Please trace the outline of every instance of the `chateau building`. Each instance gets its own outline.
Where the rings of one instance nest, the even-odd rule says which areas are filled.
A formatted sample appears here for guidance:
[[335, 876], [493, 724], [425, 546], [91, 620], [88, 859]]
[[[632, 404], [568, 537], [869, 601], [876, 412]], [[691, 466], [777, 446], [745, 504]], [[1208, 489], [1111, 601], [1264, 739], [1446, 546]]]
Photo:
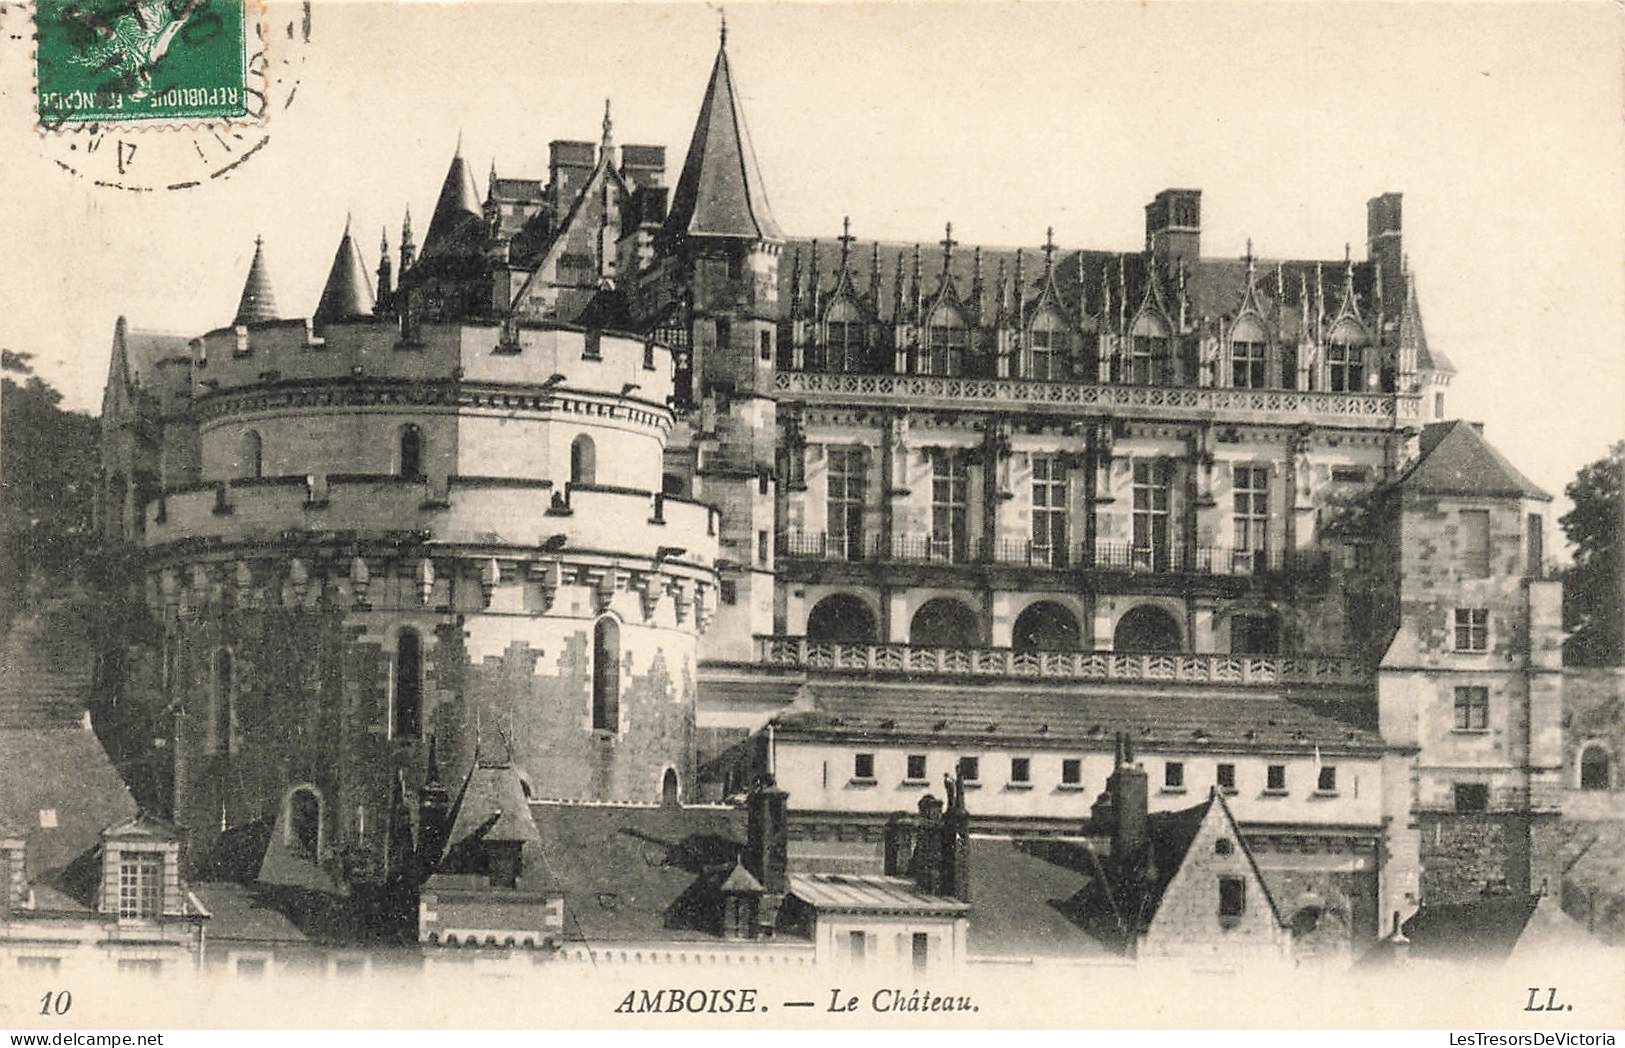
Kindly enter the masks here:
[[[1592, 760], [1607, 791], [1619, 788], [1602, 727], [1583, 758], [1563, 736], [1558, 585], [1543, 576], [1547, 498], [1445, 406], [1454, 366], [1427, 340], [1396, 192], [1369, 200], [1365, 247], [1312, 259], [1203, 255], [1201, 191], [1168, 188], [1145, 206], [1145, 243], [1122, 250], [974, 245], [898, 243], [788, 236], [773, 218], [722, 39], [676, 183], [668, 190], [664, 146], [617, 145], [607, 104], [598, 142], [554, 140], [544, 178], [488, 177], [483, 201], [459, 146], [417, 248], [410, 212], [371, 274], [347, 223], [311, 316], [286, 316], [258, 247], [233, 321], [191, 339], [117, 328], [104, 408], [103, 529], [128, 550], [149, 626], [123, 642], [118, 722], [127, 738], [161, 740], [169, 756], [150, 797], [185, 832], [191, 868], [246, 826], [341, 882], [422, 886], [417, 934], [547, 942], [575, 906], [554, 835], [605, 848], [610, 823], [712, 826], [715, 840], [738, 839], [723, 808], [768, 775], [787, 793], [790, 870], [764, 889], [759, 861], [717, 861], [700, 923], [774, 928], [817, 919], [829, 936], [862, 908], [820, 875], [898, 876], [886, 829], [949, 774], [977, 855], [1026, 863], [1011, 841], [1078, 839], [1080, 871], [1117, 831], [1097, 799], [1123, 772], [1122, 739], [1140, 754], [1141, 806], [1185, 860], [1153, 924], [1114, 936], [1164, 954], [1183, 929], [1220, 952], [1229, 928], [1248, 950], [1356, 955], [1424, 903], [1454, 901], [1501, 879], [1527, 893], [1561, 874], [1553, 843], [1568, 761]], [[891, 884], [943, 952], [977, 954], [975, 903], [948, 892]]]

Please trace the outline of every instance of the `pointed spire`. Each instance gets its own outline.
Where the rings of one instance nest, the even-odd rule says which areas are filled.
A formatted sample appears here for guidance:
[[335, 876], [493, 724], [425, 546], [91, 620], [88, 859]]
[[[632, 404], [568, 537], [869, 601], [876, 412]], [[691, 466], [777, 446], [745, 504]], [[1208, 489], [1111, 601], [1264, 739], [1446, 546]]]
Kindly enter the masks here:
[[1024, 285], [1024, 249], [1017, 247], [1014, 264], [1014, 287], [1013, 302], [1018, 327], [1024, 327], [1024, 316], [1026, 292]]
[[714, 236], [782, 241], [783, 236], [773, 217], [728, 62], [724, 20], [721, 41], [679, 179], [673, 191], [671, 207], [663, 231], [666, 236]]
[[844, 273], [848, 271], [849, 265], [850, 247], [855, 238], [851, 237], [850, 230], [851, 226], [850, 217], [846, 215], [843, 219], [843, 232], [839, 240], [841, 244], [840, 271]]
[[720, 20], [719, 33], [719, 50], [725, 50], [727, 41], [727, 23], [725, 10], [719, 9]]
[[809, 278], [808, 303], [813, 317], [818, 318], [820, 311], [820, 287], [821, 279], [819, 271], [818, 259], [819, 245], [815, 238], [810, 244], [809, 261]]
[[943, 248], [943, 275], [949, 274], [951, 266], [953, 249], [959, 243], [953, 237], [953, 227], [951, 221], [945, 224], [945, 237], [940, 243]]
[[412, 266], [416, 256], [416, 247], [412, 230], [410, 206], [407, 205], [403, 219], [400, 252], [400, 272], [403, 277], [408, 269]]
[[382, 315], [389, 309], [393, 295], [392, 290], [392, 268], [387, 237], [387, 227], [381, 227], [380, 252], [377, 274], [378, 280], [376, 301], [374, 310], [375, 314]]
[[1009, 315], [1009, 292], [1005, 259], [1001, 257], [998, 262], [995, 293], [997, 315], [1002, 318]]
[[915, 243], [913, 247], [910, 294], [912, 316], [917, 320], [922, 319], [921, 308], [923, 293], [923, 286], [921, 276], [921, 251], [919, 243]]
[[257, 235], [255, 239], [255, 250], [233, 322], [234, 326], [258, 323], [280, 319], [278, 309], [263, 252], [263, 237]]
[[352, 236], [350, 220], [347, 216], [346, 225], [312, 320], [319, 324], [369, 317], [373, 314], [374, 302], [371, 284]]
[[985, 313], [983, 266], [982, 249], [978, 243], [973, 250], [972, 279], [971, 294], [974, 308], [979, 317]]
[[1246, 265], [1246, 283], [1249, 288], [1253, 285], [1255, 277], [1255, 259], [1253, 251], [1253, 242], [1250, 236], [1246, 239], [1246, 251], [1244, 256], [1244, 260]]
[[899, 251], [895, 259], [895, 267], [893, 289], [893, 322], [899, 322], [904, 318], [906, 297], [904, 270], [904, 252]]
[[461, 153], [461, 132], [459, 134], [457, 149], [448, 168], [423, 244], [423, 258], [428, 259], [437, 255], [478, 253], [484, 232], [484, 210], [477, 196], [471, 174]]
[[611, 113], [611, 100], [606, 97], [602, 125], [601, 148], [606, 151], [613, 148], [613, 127]]
[[873, 307], [878, 315], [881, 308], [881, 274], [880, 269], [881, 265], [880, 246], [878, 240], [872, 244], [870, 278], [870, 298]]
[[1044, 266], [1043, 275], [1046, 281], [1053, 273], [1053, 257], [1056, 250], [1053, 234], [1053, 226], [1046, 228], [1046, 239], [1042, 249], [1044, 256]]
[[802, 284], [803, 277], [802, 268], [801, 248], [799, 244], [795, 247], [792, 258], [790, 314], [792, 318], [800, 316], [800, 305], [803, 297]]

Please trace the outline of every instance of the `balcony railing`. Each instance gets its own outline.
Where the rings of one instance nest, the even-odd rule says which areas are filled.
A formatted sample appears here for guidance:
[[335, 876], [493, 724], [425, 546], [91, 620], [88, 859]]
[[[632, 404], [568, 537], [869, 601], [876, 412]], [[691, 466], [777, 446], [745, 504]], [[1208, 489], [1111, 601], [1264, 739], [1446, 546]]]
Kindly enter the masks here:
[[1359, 685], [1369, 681], [1369, 671], [1359, 659], [1338, 655], [1253, 655], [1087, 651], [1022, 651], [1006, 648], [961, 648], [813, 641], [803, 637], [758, 637], [756, 662], [767, 665], [817, 671], [1030, 678], [1079, 681], [1132, 681], [1230, 685], [1276, 685], [1280, 684]]
[[778, 555], [792, 559], [990, 564], [1058, 569], [1111, 571], [1144, 574], [1194, 574], [1216, 576], [1258, 576], [1287, 572], [1316, 575], [1329, 569], [1329, 554], [1323, 550], [1251, 550], [1202, 545], [1189, 552], [1182, 546], [1137, 546], [1131, 543], [1101, 541], [1092, 545], [1040, 545], [1028, 539], [956, 539], [916, 533], [898, 533], [890, 536], [876, 532], [842, 535], [823, 532], [791, 531], [780, 534]]
[[1219, 421], [1312, 421], [1325, 425], [1366, 428], [1387, 428], [1420, 420], [1419, 397], [1407, 394], [1365, 393], [1088, 383], [995, 378], [822, 372], [779, 370], [774, 380], [781, 399], [884, 404], [904, 403], [917, 408], [963, 408], [981, 410], [1096, 413], [1129, 411], [1142, 417], [1189, 418], [1197, 414]]

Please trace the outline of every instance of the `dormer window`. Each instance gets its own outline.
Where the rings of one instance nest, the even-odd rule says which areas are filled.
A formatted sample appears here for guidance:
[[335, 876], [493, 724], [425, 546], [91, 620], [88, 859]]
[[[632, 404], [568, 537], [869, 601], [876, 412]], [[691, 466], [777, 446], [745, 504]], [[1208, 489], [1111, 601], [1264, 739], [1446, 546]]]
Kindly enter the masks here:
[[1045, 310], [1034, 322], [1031, 329], [1024, 377], [1039, 381], [1058, 380], [1067, 377], [1067, 362], [1070, 351], [1069, 332], [1058, 316], [1051, 310]]
[[1249, 320], [1237, 325], [1232, 335], [1231, 352], [1231, 384], [1233, 388], [1254, 389], [1263, 388], [1266, 384], [1266, 349], [1263, 333], [1256, 324]]
[[119, 881], [118, 912], [120, 920], [156, 920], [162, 913], [163, 859], [162, 853], [142, 852], [126, 852], [120, 854], [118, 863]]
[[921, 362], [920, 373], [929, 375], [958, 376], [964, 374], [965, 356], [968, 345], [968, 333], [963, 319], [957, 311], [945, 306], [938, 309], [932, 316], [926, 332], [927, 338], [924, 356]]
[[1127, 381], [1132, 384], [1161, 384], [1167, 382], [1167, 363], [1169, 355], [1169, 340], [1167, 328], [1157, 317], [1143, 316], [1135, 323], [1130, 340], [1127, 368]]
[[867, 327], [854, 304], [849, 299], [841, 298], [829, 311], [826, 322], [826, 340], [825, 369], [831, 372], [856, 372], [864, 370], [867, 360]]
[[1361, 392], [1364, 388], [1365, 368], [1364, 349], [1355, 342], [1355, 333], [1345, 327], [1333, 332], [1327, 356], [1328, 388], [1334, 392]]

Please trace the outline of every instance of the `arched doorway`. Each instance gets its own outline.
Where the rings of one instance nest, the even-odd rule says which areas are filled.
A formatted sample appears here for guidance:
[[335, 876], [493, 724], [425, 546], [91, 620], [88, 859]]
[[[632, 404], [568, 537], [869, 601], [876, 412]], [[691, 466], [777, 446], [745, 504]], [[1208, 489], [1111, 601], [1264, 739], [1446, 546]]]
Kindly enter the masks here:
[[1114, 634], [1114, 650], [1129, 652], [1177, 652], [1182, 650], [1182, 632], [1177, 621], [1165, 610], [1154, 605], [1140, 605], [1127, 612], [1119, 619]]
[[661, 802], [663, 806], [676, 806], [680, 804], [680, 793], [678, 776], [674, 769], [668, 768], [664, 771], [662, 779], [661, 794]]
[[861, 599], [850, 594], [835, 594], [821, 600], [809, 614], [806, 627], [806, 636], [809, 641], [844, 643], [873, 643], [876, 637], [876, 625], [873, 613]]
[[940, 647], [975, 647], [981, 644], [980, 622], [975, 612], [962, 602], [953, 598], [939, 597], [928, 601], [917, 610], [912, 620], [910, 630], [910, 643], [917, 646]]
[[1012, 647], [1019, 651], [1072, 651], [1081, 647], [1081, 630], [1076, 617], [1064, 605], [1051, 601], [1039, 601], [1027, 606], [1016, 619], [1012, 633]]
[[1583, 749], [1580, 764], [1579, 787], [1584, 790], [1608, 790], [1611, 786], [1611, 772], [1609, 755], [1602, 745], [1592, 744]]

